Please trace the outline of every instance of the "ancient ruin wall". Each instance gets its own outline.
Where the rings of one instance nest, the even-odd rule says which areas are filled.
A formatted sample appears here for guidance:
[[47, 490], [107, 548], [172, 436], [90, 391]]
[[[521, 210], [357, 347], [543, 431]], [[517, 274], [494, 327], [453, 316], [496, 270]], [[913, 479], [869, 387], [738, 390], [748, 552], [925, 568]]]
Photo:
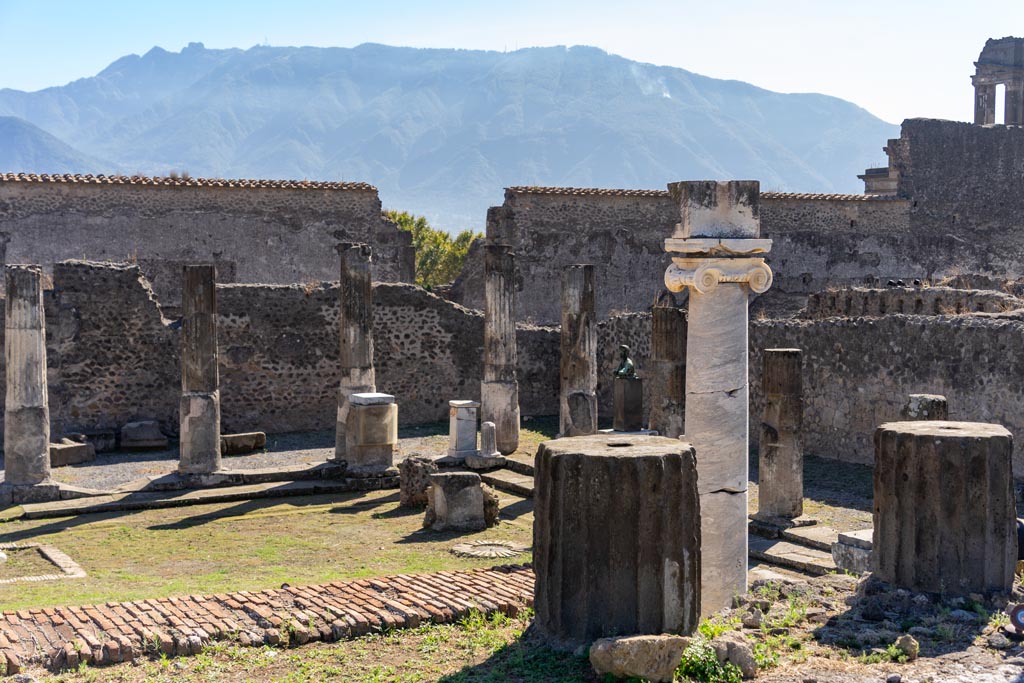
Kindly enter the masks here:
[[[605, 190], [561, 188], [509, 188], [503, 205], [488, 212], [487, 238], [512, 243], [516, 253], [518, 318], [548, 324], [558, 321], [560, 270], [573, 263], [594, 264], [598, 315], [603, 318], [615, 312], [647, 311], [663, 288], [663, 274], [670, 260], [662, 245], [679, 220], [678, 211], [664, 191]], [[776, 241], [767, 260], [777, 274], [775, 284], [757, 305], [774, 313], [792, 313], [801, 308], [805, 295], [832, 285], [864, 284], [885, 277], [920, 277], [923, 267], [906, 261], [910, 202], [900, 199], [869, 199], [856, 195], [804, 195], [762, 192], [760, 205], [762, 233]], [[453, 289], [452, 298], [469, 307], [482, 306], [482, 250], [471, 250], [465, 267]]]
[[165, 303], [177, 303], [181, 268], [187, 262], [216, 261], [220, 281], [291, 283], [336, 279], [338, 264], [334, 245], [340, 241], [368, 242], [374, 247], [376, 281], [412, 281], [415, 273], [409, 235], [381, 216], [381, 204], [375, 187], [356, 183], [339, 184], [265, 183], [261, 186], [222, 186], [210, 180], [130, 184], [119, 182], [71, 182], [64, 175], [47, 182], [0, 174], [0, 253], [5, 263], [53, 263], [66, 259], [86, 258], [97, 261], [138, 262]]

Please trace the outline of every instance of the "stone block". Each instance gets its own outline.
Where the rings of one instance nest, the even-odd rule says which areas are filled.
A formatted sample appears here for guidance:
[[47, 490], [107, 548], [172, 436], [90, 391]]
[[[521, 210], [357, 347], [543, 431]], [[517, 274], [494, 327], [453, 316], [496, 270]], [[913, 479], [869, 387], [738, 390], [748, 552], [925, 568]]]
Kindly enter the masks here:
[[1016, 516], [1012, 471], [1012, 435], [1002, 425], [943, 421], [907, 421], [882, 424], [875, 432], [875, 460], [873, 490], [873, 570], [879, 579], [910, 590], [960, 595], [1008, 592], [1013, 584], [1017, 549]]
[[358, 393], [351, 395], [345, 432], [346, 440], [346, 460], [349, 471], [352, 475], [383, 473], [393, 470], [394, 449], [397, 444], [398, 407], [393, 396], [379, 393]]
[[673, 201], [679, 208], [681, 223], [677, 225], [673, 237], [680, 238], [757, 238], [760, 234], [759, 211], [759, 183], [755, 181], [684, 181], [669, 184], [668, 189]]
[[429, 458], [413, 454], [398, 463], [400, 478], [400, 507], [422, 507], [428, 504], [428, 497], [427, 492], [430, 487], [430, 476], [438, 472], [438, 466]]
[[[81, 436], [84, 437], [84, 441], [90, 443], [94, 446], [96, 454], [110, 452], [117, 450], [117, 432], [114, 430], [96, 430], [84, 432]], [[76, 438], [73, 440], [80, 440]]]
[[694, 450], [688, 443], [662, 437], [602, 434], [543, 442], [536, 457], [535, 520], [534, 524], [535, 626], [553, 647], [571, 649], [599, 638], [622, 634], [691, 633], [697, 626], [701, 600], [701, 515]]
[[692, 641], [687, 637], [665, 634], [622, 637], [618, 638], [603, 638], [594, 642], [589, 651], [589, 660], [596, 673], [600, 676], [609, 674], [617, 678], [640, 678], [657, 683], [671, 683], [682, 658], [683, 653]]
[[478, 531], [487, 528], [484, 512], [484, 495], [479, 474], [464, 472], [435, 474], [431, 474], [431, 486], [428, 490], [428, 508], [422, 525], [435, 531], [451, 530]]
[[858, 575], [871, 570], [871, 552], [873, 528], [859, 531], [839, 533], [838, 541], [831, 545], [831, 554], [837, 569]]
[[480, 402], [468, 400], [450, 400], [449, 405], [449, 437], [448, 458], [462, 459], [470, 455], [478, 455], [479, 451], [477, 447], [477, 425], [479, 416]]
[[910, 394], [906, 403], [901, 412], [901, 418], [905, 420], [948, 420], [948, 404], [945, 396], [932, 394]]
[[168, 448], [168, 439], [161, 431], [159, 422], [153, 420], [129, 422], [120, 429], [120, 449], [127, 450], [160, 449]]
[[179, 402], [180, 446], [178, 472], [190, 474], [207, 474], [216, 472], [221, 466], [220, 411], [219, 391], [206, 392], [195, 391], [182, 393]]
[[253, 452], [266, 447], [266, 434], [263, 432], [248, 432], [250, 433], [226, 434], [221, 434], [221, 451], [222, 455], [239, 455]]
[[94, 445], [90, 443], [80, 443], [65, 437], [60, 443], [50, 443], [49, 450], [51, 467], [59, 467], [93, 461], [96, 459], [96, 450]]
[[637, 431], [643, 428], [643, 380], [636, 378], [615, 377], [614, 382], [614, 407], [613, 430], [618, 431]]

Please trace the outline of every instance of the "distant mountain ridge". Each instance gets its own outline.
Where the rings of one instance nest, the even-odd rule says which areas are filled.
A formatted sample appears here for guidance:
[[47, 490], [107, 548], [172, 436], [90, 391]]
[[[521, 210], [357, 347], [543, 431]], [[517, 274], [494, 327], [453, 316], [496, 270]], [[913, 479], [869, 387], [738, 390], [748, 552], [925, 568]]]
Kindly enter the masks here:
[[263, 47], [212, 51], [194, 42], [177, 54], [158, 48], [119, 59], [95, 76], [33, 93], [0, 89], [0, 144], [0, 171], [166, 174], [173, 169], [198, 176], [366, 181], [379, 187], [384, 206], [423, 214], [446, 229], [482, 228], [485, 207], [501, 203], [503, 186], [526, 185], [662, 188], [670, 179], [757, 178], [765, 191], [860, 192], [856, 175], [880, 159], [880, 147], [899, 130], [851, 103], [821, 94], [777, 94], [742, 82], [712, 79], [680, 69], [639, 63], [590, 47], [528, 48], [509, 53], [446, 49], [418, 49], [366, 44], [353, 48]]

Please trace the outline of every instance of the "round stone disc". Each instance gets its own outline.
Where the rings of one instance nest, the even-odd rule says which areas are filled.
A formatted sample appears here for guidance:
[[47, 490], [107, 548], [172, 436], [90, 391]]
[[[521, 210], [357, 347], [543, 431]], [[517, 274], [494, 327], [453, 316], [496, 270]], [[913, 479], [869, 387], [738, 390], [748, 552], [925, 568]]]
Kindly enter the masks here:
[[528, 546], [510, 541], [477, 540], [457, 544], [450, 549], [453, 554], [464, 557], [489, 558], [503, 558], [512, 557], [528, 551]]

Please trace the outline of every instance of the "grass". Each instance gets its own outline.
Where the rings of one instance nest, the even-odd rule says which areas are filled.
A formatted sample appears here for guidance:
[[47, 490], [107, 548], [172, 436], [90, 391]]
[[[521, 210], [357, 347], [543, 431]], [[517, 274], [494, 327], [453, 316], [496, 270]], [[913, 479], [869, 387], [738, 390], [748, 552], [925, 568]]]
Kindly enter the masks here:
[[523, 633], [533, 616], [528, 610], [513, 619], [500, 614], [487, 617], [475, 612], [456, 625], [426, 626], [411, 630], [368, 636], [354, 640], [330, 644], [309, 644], [296, 651], [266, 647], [246, 648], [229, 643], [214, 643], [196, 657], [143, 660], [139, 666], [123, 665], [98, 669], [83, 666], [77, 671], [54, 675], [32, 671], [40, 683], [88, 683], [99, 680], [126, 683], [204, 683], [208, 681], [231, 683], [311, 683], [323, 681], [344, 681], [348, 683], [418, 683], [430, 681], [449, 683], [501, 682], [536, 683], [597, 682], [586, 658], [554, 651], [536, 643]]
[[[8, 549], [4, 551], [8, 557], [7, 561], [0, 564], [0, 579], [60, 574], [61, 570], [43, 556], [36, 547], [18, 549]], [[17, 584], [22, 587], [27, 584]]]

